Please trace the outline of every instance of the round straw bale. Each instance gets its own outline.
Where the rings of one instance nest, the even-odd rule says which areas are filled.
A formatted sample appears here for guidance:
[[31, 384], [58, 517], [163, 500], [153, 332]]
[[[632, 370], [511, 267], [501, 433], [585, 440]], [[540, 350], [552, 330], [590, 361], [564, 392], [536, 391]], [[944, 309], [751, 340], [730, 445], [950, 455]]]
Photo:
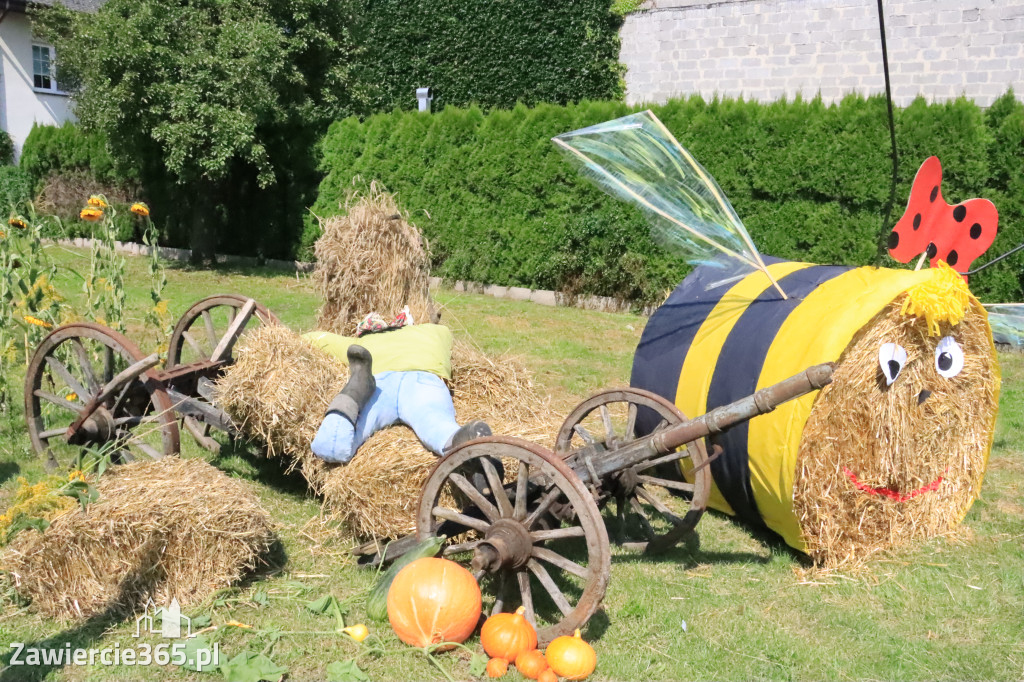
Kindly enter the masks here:
[[407, 304], [416, 322], [436, 321], [435, 308], [428, 292], [430, 265], [427, 244], [418, 229], [408, 221], [408, 214], [400, 209], [394, 196], [373, 182], [365, 193], [351, 193], [345, 205], [346, 215], [320, 221], [322, 235], [315, 244], [316, 264], [313, 275], [314, 286], [324, 302], [319, 312], [317, 329], [347, 335], [353, 333], [358, 322], [371, 311], [389, 317]]
[[[999, 381], [984, 311], [978, 301], [972, 301], [959, 324], [940, 323], [938, 333], [930, 335], [926, 319], [902, 313], [906, 298], [904, 294], [863, 327], [840, 359], [831, 384], [821, 391], [802, 434], [794, 492], [794, 511], [799, 518], [808, 554], [825, 566], [849, 565], [866, 559], [878, 551], [941, 534], [957, 526], [980, 490], [991, 441]], [[951, 335], [963, 350], [964, 369], [949, 379], [938, 376], [935, 357], [937, 340]], [[878, 370], [878, 353], [882, 343], [897, 343], [909, 353], [898, 381], [888, 386]], [[921, 391], [931, 392], [921, 401]]]
[[245, 484], [228, 476], [201, 460], [170, 457], [154, 462], [142, 462], [114, 467], [95, 484], [100, 497], [84, 511], [78, 506], [55, 519], [44, 533], [25, 531], [15, 537], [2, 556], [2, 564], [20, 595], [31, 600], [34, 608], [48, 616], [82, 618], [104, 613], [132, 613], [151, 599], [158, 604], [168, 604], [175, 597], [182, 606], [201, 601], [219, 589], [229, 586], [260, 564], [275, 539], [271, 519]]
[[697, 268], [649, 320], [634, 360], [633, 384], [673, 399], [684, 414], [695, 416], [741, 399], [821, 362], [837, 362], [832, 383], [710, 437], [723, 453], [710, 466], [713, 482], [708, 505], [774, 531], [793, 547], [809, 554], [820, 566], [851, 566], [884, 549], [935, 535], [957, 526], [978, 494], [994, 432], [999, 386], [998, 366], [984, 310], [960, 275], [946, 265], [923, 271], [832, 266], [780, 261], [767, 266], [789, 295], [784, 300], [761, 271], [737, 278], [729, 289], [707, 286], [723, 277], [719, 268]]

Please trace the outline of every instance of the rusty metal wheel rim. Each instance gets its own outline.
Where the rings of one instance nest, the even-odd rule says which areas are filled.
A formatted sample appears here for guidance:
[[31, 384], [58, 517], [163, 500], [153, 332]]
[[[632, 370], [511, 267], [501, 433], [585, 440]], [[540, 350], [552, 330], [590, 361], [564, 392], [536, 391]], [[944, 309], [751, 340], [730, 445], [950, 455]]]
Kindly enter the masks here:
[[[69, 374], [73, 385], [65, 385], [78, 397], [73, 401], [66, 398], [61, 402], [82, 406], [98, 393], [96, 381], [110, 380], [114, 361], [110, 353], [105, 352], [101, 376], [97, 375], [82, 341], [88, 339], [121, 356], [125, 361], [136, 362], [146, 357], [133, 342], [120, 333], [99, 324], [86, 322], [60, 326], [45, 337], [32, 356], [26, 375], [24, 399], [26, 423], [33, 448], [37, 453], [47, 455], [49, 468], [60, 465], [49, 443], [55, 439], [63, 440], [63, 436], [57, 432], [62, 420], [54, 420], [54, 427], [48, 428], [42, 410], [42, 401], [60, 405], [42, 395], [44, 377], [56, 375], [63, 380]], [[159, 430], [161, 451], [141, 442], [137, 443], [134, 454], [130, 447], [123, 458], [131, 460], [135, 454], [155, 459], [179, 453], [180, 437], [171, 401], [156, 379], [156, 374], [151, 368], [129, 385], [137, 392], [144, 389], [151, 402], [151, 410], [142, 415], [132, 415], [121, 411], [129, 408], [119, 401], [128, 391], [98, 410], [104, 420], [123, 420], [118, 434], [123, 438], [137, 427]], [[65, 344], [78, 361], [78, 376], [54, 353]], [[64, 428], [70, 426], [81, 411], [65, 407], [68, 416]], [[86, 363], [91, 374], [84, 372]]]
[[[233, 321], [234, 313], [244, 306], [249, 298], [236, 294], [217, 294], [200, 300], [194, 304], [179, 318], [172, 332], [169, 342], [166, 368], [170, 369], [182, 364], [182, 354], [187, 345], [201, 356], [195, 359], [209, 360], [215, 347], [220, 338], [214, 338], [217, 331], [211, 311], [222, 307], [226, 308], [228, 325]], [[220, 445], [211, 435], [211, 427], [190, 416], [184, 416], [182, 420], [183, 425], [201, 447], [214, 452], [219, 451]], [[280, 324], [278, 318], [260, 303], [256, 302], [253, 317], [263, 324]], [[203, 328], [208, 346], [204, 350], [198, 340], [192, 339], [189, 333], [195, 323], [202, 318]]]
[[[635, 549], [646, 549], [650, 542], [657, 546], [669, 533], [658, 533], [652, 525], [648, 509], [665, 519], [672, 527], [673, 536], [678, 537], [695, 527], [705, 510], [710, 492], [711, 477], [707, 467], [700, 467], [707, 459], [705, 444], [702, 438], [671, 454], [640, 464], [620, 473], [614, 479], [602, 482], [602, 489], [596, 491], [599, 502], [615, 499], [620, 532], [619, 543]], [[661, 420], [651, 433], [656, 433], [687, 421], [687, 417], [672, 403], [663, 397], [643, 389], [623, 388], [604, 391], [585, 400], [569, 414], [557, 434], [555, 448], [557, 454], [571, 463], [590, 446], [596, 451], [612, 452], [640, 439], [636, 435], [636, 421], [639, 408], [652, 409]], [[689, 507], [682, 516], [669, 508], [660, 497], [664, 494], [654, 488], [689, 500]], [[624, 535], [627, 517], [634, 517], [642, 528], [647, 541], [635, 542]], [[600, 414], [604, 440], [583, 428], [583, 422], [596, 412]], [[616, 430], [610, 407], [614, 405], [626, 407], [626, 421], [621, 433]], [[682, 459], [689, 459], [688, 471], [696, 470], [691, 484], [677, 470]]]
[[[527, 616], [537, 625], [540, 646], [584, 626], [599, 607], [606, 589], [610, 570], [610, 549], [604, 522], [588, 491], [565, 463], [547, 449], [527, 441], [505, 437], [489, 437], [471, 441], [441, 459], [424, 484], [417, 512], [417, 534], [421, 540], [432, 536], [448, 522], [466, 522], [465, 508], [455, 509], [442, 501], [442, 494], [458, 488], [477, 510], [469, 519], [477, 537], [446, 546], [441, 554], [470, 568], [479, 580], [490, 574], [496, 593], [490, 612], [511, 611], [520, 603], [527, 607]], [[512, 548], [509, 555], [498, 554], [504, 564], [483, 566], [480, 558], [501, 531], [508, 546], [516, 543], [515, 535], [525, 531], [530, 536], [529, 557], [523, 557]], [[543, 522], [552, 501], [564, 500], [576, 514], [572, 526], [544, 529]], [[508, 465], [515, 463], [517, 481], [504, 487], [506, 492], [495, 494], [496, 471], [485, 463], [488, 457], [501, 459]], [[473, 488], [474, 495], [467, 491], [466, 467], [480, 466], [491, 484], [489, 497]], [[586, 559], [584, 566], [558, 552], [584, 539]], [[569, 573], [582, 582], [582, 589], [568, 597], [563, 591]], [[544, 622], [538, 624], [534, 595], [545, 594]], [[481, 495], [487, 504], [477, 503]]]

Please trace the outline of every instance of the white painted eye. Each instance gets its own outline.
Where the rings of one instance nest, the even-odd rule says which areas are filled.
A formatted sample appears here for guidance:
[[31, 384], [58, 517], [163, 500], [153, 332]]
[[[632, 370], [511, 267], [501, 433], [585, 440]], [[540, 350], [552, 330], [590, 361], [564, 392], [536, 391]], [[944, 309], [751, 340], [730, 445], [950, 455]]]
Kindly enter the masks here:
[[935, 362], [937, 372], [944, 378], [951, 378], [959, 374], [963, 367], [964, 363], [964, 357], [962, 349], [952, 336], [946, 336], [938, 344], [935, 353]]
[[894, 343], [884, 343], [879, 350], [879, 363], [886, 380], [887, 385], [891, 385], [897, 378], [907, 361], [907, 351], [901, 346]]

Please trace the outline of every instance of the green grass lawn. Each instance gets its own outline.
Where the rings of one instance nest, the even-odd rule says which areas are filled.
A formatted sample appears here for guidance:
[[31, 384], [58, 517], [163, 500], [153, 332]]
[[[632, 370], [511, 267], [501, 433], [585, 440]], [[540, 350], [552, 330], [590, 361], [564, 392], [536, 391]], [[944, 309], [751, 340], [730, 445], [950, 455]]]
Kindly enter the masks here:
[[[595, 680], [686, 679], [1021, 679], [1024, 668], [1024, 355], [1002, 355], [1003, 385], [998, 430], [982, 495], [956, 534], [885, 555], [854, 574], [808, 572], [800, 557], [776, 540], [709, 512], [698, 526], [700, 541], [653, 559], [613, 547], [612, 574], [603, 607], [583, 632], [599, 653]], [[387, 655], [378, 655], [333, 632], [333, 619], [311, 613], [304, 604], [330, 593], [349, 606], [348, 623], [365, 621], [361, 599], [374, 581], [373, 572], [355, 567], [346, 552], [350, 544], [319, 518], [319, 502], [308, 493], [301, 478], [283, 475], [275, 462], [261, 459], [254, 445], [214, 456], [201, 450], [183, 433], [183, 457], [204, 457], [230, 475], [248, 480], [277, 522], [287, 560], [242, 586], [186, 611], [192, 617], [210, 616], [217, 626], [233, 620], [253, 627], [217, 629], [222, 661], [246, 651], [266, 654], [294, 680], [327, 680], [329, 664], [354, 658], [372, 680], [471, 678], [469, 655], [459, 651], [436, 656], [443, 672], [417, 650], [403, 646], [385, 625], [368, 623]], [[628, 382], [631, 356], [645, 321], [638, 316], [546, 307], [442, 290], [436, 296], [445, 305], [444, 321], [489, 352], [514, 351], [535, 371], [538, 386], [563, 410], [597, 389]], [[216, 292], [239, 292], [259, 299], [295, 330], [313, 327], [318, 301], [306, 277], [261, 270], [197, 270], [169, 267], [166, 294], [175, 317], [200, 298]], [[133, 646], [134, 621], [70, 623], [38, 617], [9, 591], [0, 604], [0, 641], [81, 647]], [[0, 680], [222, 679], [218, 673], [193, 673], [175, 666], [136, 668], [94, 666], [33, 669], [7, 667]], [[18, 476], [41, 477], [43, 465], [30, 451], [20, 412], [0, 421], [0, 507], [6, 506]], [[141, 331], [148, 286], [143, 259], [129, 259], [130, 336]], [[83, 258], [78, 251], [53, 249], [63, 263], [72, 264]], [[522, 680], [514, 669], [503, 679]], [[476, 638], [466, 644], [480, 652]]]

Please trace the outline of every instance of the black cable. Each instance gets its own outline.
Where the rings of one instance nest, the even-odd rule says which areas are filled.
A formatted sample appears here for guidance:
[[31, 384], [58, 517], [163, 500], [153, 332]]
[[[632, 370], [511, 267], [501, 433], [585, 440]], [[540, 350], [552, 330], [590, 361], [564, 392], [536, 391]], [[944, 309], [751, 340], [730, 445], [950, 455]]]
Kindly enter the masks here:
[[[878, 13], [880, 32], [884, 75], [888, 114], [888, 122], [890, 134], [892, 163], [892, 176], [890, 194], [883, 223], [882, 235], [890, 229], [889, 222], [891, 218], [891, 213], [895, 199], [898, 171], [898, 159], [895, 134], [893, 108], [887, 51], [886, 34], [884, 20], [883, 0], [877, 0]], [[879, 241], [880, 246], [885, 243], [883, 239]]]
[[992, 260], [974, 269], [967, 272], [961, 272], [960, 274], [969, 276], [977, 273], [1015, 253], [1024, 249], [1024, 244], [1021, 244]]

